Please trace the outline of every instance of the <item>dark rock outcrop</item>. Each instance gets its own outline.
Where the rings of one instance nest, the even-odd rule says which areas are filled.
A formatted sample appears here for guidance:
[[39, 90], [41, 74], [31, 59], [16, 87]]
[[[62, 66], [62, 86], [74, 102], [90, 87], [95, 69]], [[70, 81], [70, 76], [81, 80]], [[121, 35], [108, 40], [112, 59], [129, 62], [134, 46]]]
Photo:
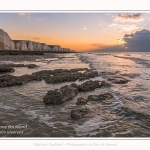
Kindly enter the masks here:
[[18, 76], [6, 75], [2, 75], [4, 76], [0, 76], [0, 87], [5, 87], [17, 85], [22, 85], [29, 82], [33, 80], [35, 80], [35, 78], [33, 76], [29, 75], [25, 75], [17, 77]]
[[91, 81], [86, 81], [86, 82], [78, 86], [78, 90], [83, 92], [88, 91], [95, 90], [93, 89], [100, 88], [102, 86], [100, 81], [96, 80], [96, 81], [89, 80]]
[[0, 68], [3, 67], [24, 67], [33, 68], [40, 67], [35, 64], [2, 64], [1, 66], [0, 64]]
[[89, 95], [88, 97], [88, 101], [103, 101], [104, 100], [113, 98], [113, 96], [109, 93], [103, 93], [105, 94], [95, 95]]
[[40, 67], [35, 64], [26, 64], [28, 65], [24, 65], [27, 66], [29, 68], [33, 68]]
[[13, 72], [16, 70], [10, 67], [1, 67], [0, 65], [0, 73]]
[[83, 105], [87, 104], [88, 101], [89, 100], [82, 97], [81, 97], [77, 99], [77, 101], [76, 105]]
[[79, 81], [85, 80], [88, 79], [93, 78], [98, 76], [98, 71], [96, 71], [88, 69], [88, 70], [83, 73], [82, 76], [79, 77]]
[[[67, 71], [63, 70], [57, 70], [53, 72], [53, 76], [49, 76], [45, 79], [46, 83], [57, 83], [68, 82], [75, 81], [79, 79], [81, 82], [81, 80], [85, 80], [90, 78], [98, 76], [98, 72], [97, 71], [93, 71], [85, 68], [80, 68], [82, 69], [77, 69], [65, 70]], [[83, 73], [79, 72], [81, 71], [86, 71]]]
[[115, 84], [124, 84], [130, 81], [130, 80], [123, 77], [112, 77], [114, 78], [110, 78], [107, 80]]
[[75, 80], [79, 79], [80, 76], [82, 76], [82, 73], [78, 72], [73, 72], [75, 73], [61, 73], [55, 76], [52, 76], [48, 77], [45, 79], [46, 83], [59, 83], [66, 82], [77, 81]]
[[75, 96], [78, 92], [76, 84], [71, 84], [73, 85], [67, 85], [59, 89], [52, 90], [48, 91], [46, 95], [45, 95], [43, 99], [44, 99], [44, 103], [47, 104], [59, 104], [69, 100]]
[[72, 119], [79, 119], [85, 116], [89, 111], [87, 108], [82, 108], [80, 109], [75, 109], [71, 111], [70, 115]]
[[[80, 85], [74, 84], [69, 85], [62, 87], [59, 89], [48, 91], [44, 98], [43, 97], [45, 104], [59, 104], [64, 102], [72, 98], [79, 92], [91, 91], [95, 89], [96, 88], [100, 88], [101, 86], [101, 82], [99, 81], [88, 81]], [[84, 101], [83, 99], [79, 99], [78, 104], [85, 103], [86, 101], [85, 99], [85, 102], [82, 101]]]

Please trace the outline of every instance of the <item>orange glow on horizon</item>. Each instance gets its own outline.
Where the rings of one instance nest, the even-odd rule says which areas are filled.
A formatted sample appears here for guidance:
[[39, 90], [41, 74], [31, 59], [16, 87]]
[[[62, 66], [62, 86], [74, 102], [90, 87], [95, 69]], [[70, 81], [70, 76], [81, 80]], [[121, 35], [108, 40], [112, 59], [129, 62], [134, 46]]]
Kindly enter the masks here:
[[87, 51], [99, 49], [100, 51], [100, 49], [112, 46], [118, 45], [120, 44], [115, 42], [117, 41], [110, 39], [112, 40], [108, 40], [108, 38], [104, 37], [104, 40], [103, 38], [99, 44], [99, 40], [95, 39], [94, 37], [92, 38], [85, 38], [81, 40], [76, 37], [76, 40], [72, 39], [67, 38], [69, 37], [64, 36], [64, 38], [59, 38], [59, 35], [58, 38], [56, 34], [56, 36], [46, 36], [46, 34], [33, 32], [22, 32], [16, 31], [18, 32], [10, 31], [8, 33], [11, 39], [14, 40], [28, 40], [37, 42], [42, 43], [44, 43], [48, 45], [59, 45], [63, 48], [68, 48], [72, 50], [79, 51]]

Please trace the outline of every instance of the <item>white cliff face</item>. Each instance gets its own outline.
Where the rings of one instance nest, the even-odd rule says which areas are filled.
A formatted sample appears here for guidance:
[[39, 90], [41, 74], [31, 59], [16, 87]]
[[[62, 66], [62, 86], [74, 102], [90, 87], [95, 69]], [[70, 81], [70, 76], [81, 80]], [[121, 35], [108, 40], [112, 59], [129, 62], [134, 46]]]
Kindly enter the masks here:
[[33, 46], [35, 51], [42, 50], [42, 44], [37, 42], [33, 42]]
[[48, 45], [36, 42], [30, 41], [16, 41], [16, 49], [19, 50], [25, 50], [36, 51], [49, 50], [50, 52], [51, 49]]
[[62, 48], [62, 51], [65, 52], [70, 52], [70, 49], [68, 48]]
[[16, 48], [16, 50], [28, 50], [27, 45], [27, 41], [20, 41], [16, 43], [15, 42]]
[[62, 48], [58, 45], [54, 46], [52, 46], [51, 50], [54, 51], [62, 51]]
[[28, 50], [29, 50], [33, 51], [34, 49], [33, 42], [29, 41], [28, 44]]
[[50, 51], [51, 49], [48, 45], [44, 44], [43, 45], [43, 46], [42, 50], [45, 51]]
[[0, 49], [15, 49], [15, 45], [13, 41], [11, 39], [8, 34], [1, 29], [0, 30]]
[[1, 29], [0, 30], [0, 50], [23, 50], [38, 51], [63, 51], [61, 52], [66, 51], [70, 51], [70, 49], [66, 48], [62, 48], [58, 45], [48, 45], [43, 43], [33, 42], [35, 41], [21, 40], [13, 40], [15, 41], [11, 40], [11, 39], [8, 34]]

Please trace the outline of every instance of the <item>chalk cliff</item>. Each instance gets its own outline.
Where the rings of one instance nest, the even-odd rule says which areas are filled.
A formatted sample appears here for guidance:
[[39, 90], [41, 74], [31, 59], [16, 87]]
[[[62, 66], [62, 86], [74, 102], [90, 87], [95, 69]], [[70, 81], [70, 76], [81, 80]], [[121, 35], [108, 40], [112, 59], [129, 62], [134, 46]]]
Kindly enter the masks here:
[[16, 50], [24, 50], [39, 51], [43, 51], [41, 50], [46, 51], [50, 51], [51, 49], [49, 46], [44, 43], [40, 43], [32, 41], [20, 40], [14, 40], [16, 46]]
[[11, 50], [15, 49], [15, 45], [13, 41], [11, 39], [8, 34], [1, 29], [0, 30], [0, 49], [13, 49]]
[[58, 45], [48, 45], [44, 43], [42, 43], [26, 40], [12, 40], [6, 32], [1, 29], [0, 30], [0, 50], [21, 50], [36, 51], [57, 51], [68, 52], [71, 50], [67, 48], [62, 48]]

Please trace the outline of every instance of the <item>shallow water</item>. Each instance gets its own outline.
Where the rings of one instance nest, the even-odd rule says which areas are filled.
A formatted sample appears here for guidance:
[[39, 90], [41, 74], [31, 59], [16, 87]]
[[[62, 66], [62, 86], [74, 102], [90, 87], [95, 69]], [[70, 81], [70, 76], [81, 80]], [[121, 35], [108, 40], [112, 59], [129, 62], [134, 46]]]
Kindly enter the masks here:
[[[89, 68], [98, 70], [99, 74], [98, 78], [94, 78], [91, 80], [105, 80], [109, 77], [116, 75], [125, 77], [131, 80], [129, 83], [123, 84], [113, 84], [109, 87], [104, 87], [88, 92], [81, 92], [71, 100], [59, 105], [45, 105], [43, 102], [43, 98], [47, 92], [50, 90], [59, 88], [67, 84], [68, 85], [73, 82], [69, 82], [57, 84], [48, 84], [43, 81], [33, 81], [21, 86], [17, 86], [2, 88], [0, 88], [0, 136], [3, 137], [72, 137], [143, 137], [150, 137], [150, 86], [149, 88], [150, 81], [150, 71], [148, 67], [150, 58], [150, 53], [80, 53], [72, 54], [57, 54], [57, 58], [53, 58], [39, 59], [31, 62], [27, 61], [21, 62], [25, 64], [31, 64], [31, 63], [39, 65], [39, 67], [34, 69], [29, 69], [25, 67], [19, 68], [15, 67], [15, 72], [10, 74], [18, 76], [25, 74], [31, 74], [40, 70], [45, 70], [81, 68]], [[103, 93], [111, 93], [114, 98], [100, 102], [90, 101], [84, 106], [76, 106], [77, 98], [82, 97], [88, 97], [88, 95], [97, 95]], [[89, 115], [78, 120], [71, 119], [70, 114], [71, 110], [79, 107], [88, 107], [91, 111]], [[21, 125], [25, 126], [25, 128], [17, 129], [8, 128], [9, 125], [14, 126]], [[13, 134], [9, 132], [1, 132], [4, 131], [17, 131], [23, 130], [22, 134]], [[144, 63], [140, 63], [136, 60], [143, 59]], [[86, 81], [76, 81], [77, 85]], [[3, 126], [7, 126], [7, 130], [2, 128]], [[21, 63], [19, 62], [13, 62], [16, 63]]]

